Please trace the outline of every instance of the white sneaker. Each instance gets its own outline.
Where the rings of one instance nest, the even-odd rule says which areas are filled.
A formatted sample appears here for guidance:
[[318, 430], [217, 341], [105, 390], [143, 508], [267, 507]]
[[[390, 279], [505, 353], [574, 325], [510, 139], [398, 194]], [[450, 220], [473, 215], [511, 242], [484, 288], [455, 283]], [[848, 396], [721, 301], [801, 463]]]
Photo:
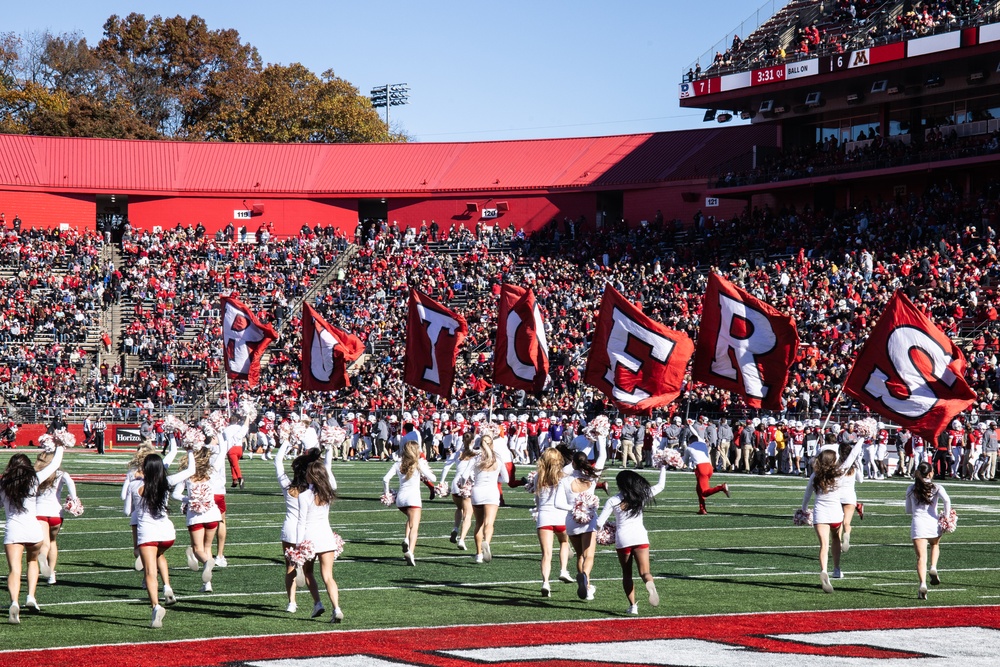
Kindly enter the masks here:
[[186, 549], [186, 556], [188, 568], [193, 571], [197, 571], [200, 567], [199, 561], [195, 555], [192, 547], [188, 546]]
[[408, 551], [403, 555], [408, 565], [415, 566], [415, 560], [414, 555], [412, 551]]
[[344, 615], [342, 611], [339, 607], [335, 607], [334, 610], [333, 615], [330, 622], [333, 623], [341, 623], [344, 619]]
[[560, 581], [566, 583], [574, 583], [575, 579], [571, 576], [567, 569], [560, 572], [559, 579]]
[[459, 540], [457, 543], [457, 547], [458, 549], [464, 551], [468, 549], [464, 540]]
[[845, 532], [842, 537], [841, 542], [841, 553], [847, 553], [850, 548], [850, 532]]
[[325, 608], [322, 602], [316, 602], [314, 606], [313, 610], [311, 614], [311, 618], [316, 618], [320, 616], [325, 612]]
[[29, 595], [26, 599], [25, 607], [35, 612], [40, 612], [40, 607], [37, 601], [34, 597]]
[[921, 584], [918, 589], [918, 600], [926, 600], [928, 592], [926, 584]]
[[627, 609], [626, 614], [631, 615], [638, 615], [638, 604], [631, 604]]
[[305, 587], [307, 584], [305, 576], [301, 566], [296, 566], [296, 579], [295, 577], [296, 586], [300, 588]]
[[50, 574], [50, 575], [48, 579], [48, 584], [53, 585], [57, 583], [56, 580], [56, 575], [54, 571]]
[[475, 561], [478, 565], [484, 562], [483, 556], [481, 553], [475, 555]]
[[212, 583], [209, 581], [203, 583], [201, 588], [201, 592], [213, 592]]
[[822, 590], [826, 593], [831, 594], [835, 591], [831, 584], [829, 574], [824, 571], [820, 573], [820, 578]]
[[649, 602], [651, 606], [655, 607], [659, 606], [660, 601], [658, 592], [655, 585], [655, 581], [650, 581], [645, 584], [649, 597]]
[[596, 587], [592, 585], [589, 585], [587, 591], [586, 600], [591, 601], [595, 599]]
[[9, 608], [9, 618], [8, 622], [11, 624], [20, 624], [20, 608], [17, 602], [13, 602]]
[[551, 597], [551, 591], [550, 586], [548, 582], [544, 582], [541, 587], [541, 596], [546, 598]]
[[485, 563], [490, 563], [492, 560], [492, 556], [489, 542], [483, 542], [483, 559]]
[[833, 571], [832, 578], [835, 579], [841, 579], [845, 578], [840, 568], [835, 568], [834, 573]]
[[214, 567], [221, 568], [227, 568], [228, 564], [224, 556], [219, 555], [214, 558]]
[[286, 610], [286, 612], [292, 614], [296, 613], [297, 609], [297, 605], [295, 602], [291, 602], [287, 605]]
[[170, 606], [176, 604], [177, 600], [171, 587], [168, 586], [164, 586], [164, 599], [163, 606]]
[[39, 567], [39, 571], [42, 576], [47, 577], [51, 574], [51, 570], [46, 557], [40, 554], [37, 559]]
[[134, 568], [137, 571], [142, 571], [144, 568], [141, 556], [137, 556], [135, 561]]
[[213, 571], [215, 564], [215, 560], [211, 558], [205, 563], [202, 573], [202, 579], [203, 583], [209, 583], [212, 581]]
[[162, 605], [157, 605], [152, 609], [151, 626], [153, 628], [162, 628], [164, 616], [166, 611]]

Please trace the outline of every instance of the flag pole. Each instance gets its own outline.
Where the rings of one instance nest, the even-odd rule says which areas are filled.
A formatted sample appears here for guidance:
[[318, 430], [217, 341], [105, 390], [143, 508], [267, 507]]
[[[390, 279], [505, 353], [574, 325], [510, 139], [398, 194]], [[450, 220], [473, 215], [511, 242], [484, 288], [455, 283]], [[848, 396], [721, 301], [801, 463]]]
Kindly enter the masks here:
[[842, 385], [836, 396], [826, 417], [821, 427], [821, 433], [824, 432], [840, 399], [843, 392], [843, 385]]
[[490, 398], [489, 410], [488, 421], [492, 421], [494, 408], [495, 390], [495, 385], [491, 385]]

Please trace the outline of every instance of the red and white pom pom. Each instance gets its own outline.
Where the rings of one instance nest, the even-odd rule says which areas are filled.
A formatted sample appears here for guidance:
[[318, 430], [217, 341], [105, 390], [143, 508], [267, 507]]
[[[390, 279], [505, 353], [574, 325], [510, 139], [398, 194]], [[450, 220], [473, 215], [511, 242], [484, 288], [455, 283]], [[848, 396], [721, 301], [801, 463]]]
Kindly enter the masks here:
[[607, 522], [605, 526], [598, 531], [596, 538], [599, 545], [615, 545], [617, 528], [615, 522]]
[[583, 430], [584, 434], [590, 439], [596, 441], [600, 437], [607, 437], [610, 431], [610, 421], [606, 416], [601, 415], [594, 418]]
[[253, 399], [248, 396], [242, 396], [239, 402], [237, 410], [238, 414], [248, 417], [251, 422], [255, 420], [258, 414], [258, 409]]
[[957, 527], [957, 520], [958, 520], [956, 511], [953, 509], [946, 515], [942, 513], [938, 518], [939, 532], [941, 534], [954, 532]]
[[287, 547], [284, 552], [286, 560], [295, 565], [300, 566], [304, 564], [305, 560], [300, 551], [295, 547]]
[[537, 471], [533, 471], [527, 475], [524, 486], [525, 490], [530, 493], [534, 493], [536, 488]]
[[799, 509], [795, 511], [793, 518], [793, 524], [797, 526], [809, 526], [813, 525], [813, 515], [811, 510], [807, 509], [805, 510]]
[[474, 481], [473, 479], [467, 479], [463, 484], [458, 487], [458, 496], [462, 498], [471, 498]]
[[593, 493], [585, 492], [578, 495], [572, 511], [574, 519], [581, 525], [590, 523], [595, 518], [599, 500]]
[[229, 425], [229, 420], [225, 412], [220, 410], [216, 410], [209, 414], [209, 416], [205, 419], [216, 433], [220, 433]]
[[279, 442], [282, 444], [290, 442], [292, 426], [291, 421], [283, 420], [278, 427]]
[[189, 430], [189, 426], [175, 416], [171, 414], [164, 419], [163, 426], [165, 433], [171, 434], [172, 433], [179, 433], [183, 436]]
[[211, 487], [208, 482], [197, 482], [191, 485], [188, 500], [189, 507], [195, 514], [203, 514], [209, 511], [215, 506], [214, 495]]
[[345, 429], [335, 426], [323, 426], [320, 433], [319, 440], [321, 446], [327, 449], [340, 446], [346, 438], [346, 433]]
[[186, 449], [197, 451], [204, 447], [206, 440], [205, 433], [199, 428], [190, 428], [185, 431], [181, 437], [181, 446]]
[[345, 543], [342, 537], [338, 533], [334, 532], [333, 535], [333, 546], [332, 550], [335, 560], [340, 557], [344, 550]]
[[390, 491], [387, 493], [383, 493], [379, 499], [382, 504], [386, 506], [394, 506], [396, 497], [394, 492]]
[[435, 485], [434, 488], [436, 496], [446, 498], [450, 495], [450, 489], [448, 484], [443, 482]]
[[855, 433], [860, 437], [866, 439], [874, 439], [878, 433], [878, 423], [873, 417], [868, 417], [854, 422], [855, 424]]
[[66, 448], [71, 448], [76, 446], [77, 438], [67, 430], [62, 429], [55, 432], [53, 436], [57, 444]]
[[678, 469], [683, 468], [684, 464], [683, 459], [677, 450], [670, 448], [664, 448], [654, 451], [652, 457], [652, 463], [655, 468], [665, 467], [672, 469]]
[[495, 440], [499, 436], [500, 432], [500, 425], [494, 422], [489, 422], [484, 424], [480, 428], [480, 435], [484, 436], [488, 435]]
[[57, 445], [55, 439], [52, 435], [46, 433], [38, 437], [38, 445], [43, 451], [51, 453], [55, 451]]
[[301, 438], [305, 433], [308, 426], [300, 421], [296, 421], [291, 424], [290, 440], [293, 444], [297, 444], [301, 443]]
[[73, 516], [77, 517], [82, 515], [84, 512], [84, 508], [82, 503], [78, 497], [69, 497], [63, 508]]
[[305, 540], [296, 546], [296, 547], [299, 552], [306, 561], [313, 560], [316, 556], [313, 543], [309, 540]]

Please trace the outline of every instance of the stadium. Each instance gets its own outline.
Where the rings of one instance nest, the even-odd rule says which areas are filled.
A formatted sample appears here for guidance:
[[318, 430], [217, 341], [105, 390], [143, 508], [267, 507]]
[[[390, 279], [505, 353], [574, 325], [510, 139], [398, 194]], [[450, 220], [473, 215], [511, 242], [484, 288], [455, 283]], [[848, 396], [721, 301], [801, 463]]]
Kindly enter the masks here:
[[[705, 129], [609, 136], [463, 143], [231, 143], [0, 134], [0, 412], [11, 622], [0, 626], [3, 665], [380, 665], [553, 664], [730, 665], [991, 664], [1000, 628], [996, 467], [1000, 376], [998, 225], [1000, 200], [1000, 2], [791, 1], [741, 35], [729, 34], [679, 75], [678, 104], [705, 111]], [[55, 509], [21, 526], [17, 500], [54, 497]], [[143, 489], [180, 489], [154, 507]], [[563, 522], [542, 523], [548, 497]], [[614, 515], [619, 538], [601, 530]], [[919, 533], [927, 514], [935, 536]]]

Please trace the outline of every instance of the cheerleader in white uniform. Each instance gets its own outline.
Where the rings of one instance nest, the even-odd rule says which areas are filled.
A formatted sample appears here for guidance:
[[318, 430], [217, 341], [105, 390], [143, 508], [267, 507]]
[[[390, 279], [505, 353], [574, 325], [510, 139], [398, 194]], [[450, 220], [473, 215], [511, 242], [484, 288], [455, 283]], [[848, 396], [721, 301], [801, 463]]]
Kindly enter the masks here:
[[[296, 544], [300, 545], [305, 541], [312, 542], [315, 558], [304, 563], [303, 570], [307, 585], [314, 601], [314, 606], [311, 617], [316, 618], [324, 613], [325, 609], [320, 599], [314, 572], [314, 563], [319, 560], [321, 573], [333, 610], [331, 623], [339, 623], [345, 618], [339, 604], [339, 589], [333, 577], [333, 567], [335, 558], [336, 538], [330, 525], [329, 513], [337, 486], [331, 467], [333, 448], [328, 448], [325, 461], [313, 460], [305, 468], [306, 481], [310, 484], [306, 491], [298, 494], [298, 521], [296, 531]], [[417, 493], [419, 499], [419, 487]]]
[[474, 448], [475, 436], [471, 431], [463, 435], [463, 446], [449, 455], [441, 474], [441, 484], [445, 483], [449, 472], [454, 466], [456, 473], [450, 487], [451, 498], [456, 507], [453, 528], [451, 532], [450, 541], [456, 544], [458, 549], [466, 551], [465, 539], [470, 528], [473, 515], [471, 497], [462, 495], [462, 487], [469, 481], [474, 480], [477, 452]]
[[585, 494], [593, 494], [596, 488], [597, 473], [589, 461], [585, 452], [579, 450], [573, 453], [572, 464], [573, 472], [562, 479], [555, 500], [556, 507], [566, 512], [565, 524], [569, 539], [576, 553], [578, 595], [579, 599], [593, 600], [596, 588], [590, 584], [589, 579], [592, 570], [596, 543], [595, 533], [597, 520], [596, 511], [592, 513], [590, 520], [584, 523], [578, 522], [572, 511], [578, 499]]
[[841, 550], [841, 543], [839, 534], [844, 518], [844, 509], [841, 503], [840, 484], [845, 469], [849, 469], [857, 462], [862, 450], [863, 440], [857, 440], [846, 460], [839, 462], [836, 444], [831, 444], [823, 447], [813, 462], [813, 471], [806, 488], [801, 508], [803, 512], [807, 510], [810, 499], [815, 493], [815, 500], [813, 514], [813, 523], [819, 542], [820, 579], [822, 588], [825, 593], [833, 593], [833, 589], [827, 569], [828, 561], [828, 550], [832, 547], [835, 570], [839, 570]]
[[185, 552], [189, 569], [196, 571], [204, 564], [202, 572], [202, 592], [212, 592], [212, 576], [215, 563], [210, 549], [221, 520], [221, 511], [214, 501], [213, 492], [211, 485], [211, 451], [203, 448], [190, 454], [195, 459], [195, 468], [190, 477], [185, 477], [182, 473], [174, 492], [174, 497], [179, 500], [185, 492], [188, 498], [186, 508], [186, 522], [191, 543]]
[[283, 493], [286, 511], [280, 534], [281, 545], [286, 568], [285, 579], [285, 586], [288, 597], [287, 613], [297, 612], [296, 592], [297, 567], [284, 556], [286, 549], [295, 547], [295, 542], [299, 516], [298, 505], [298, 496], [309, 488], [306, 479], [306, 471], [309, 463], [318, 459], [319, 450], [311, 450], [305, 454], [294, 459], [292, 464], [293, 476], [290, 480], [284, 471], [284, 459], [290, 447], [290, 441], [283, 440], [274, 461], [277, 479]]
[[[933, 466], [922, 461], [915, 471], [915, 482], [907, 488], [905, 504], [906, 512], [912, 516], [911, 525], [911, 535], [917, 559], [918, 589], [918, 599], [927, 600], [927, 581], [929, 575], [930, 585], [939, 585], [941, 581], [936, 569], [940, 553], [940, 531], [938, 520], [940, 516], [948, 516], [951, 511], [950, 498], [943, 487], [933, 482]], [[930, 545], [930, 568], [928, 573], [927, 566], [927, 546]]]
[[[63, 508], [60, 498], [64, 489], [70, 499], [77, 499], [77, 493], [75, 484], [70, 476], [61, 469], [39, 485], [37, 490], [35, 514], [42, 530], [43, 538], [38, 557], [39, 568], [42, 576], [47, 576], [49, 584], [56, 584], [56, 570], [58, 558], [58, 546], [57, 541], [63, 520]], [[36, 471], [41, 471], [51, 463], [54, 453], [42, 451], [38, 456], [35, 465]]]
[[[838, 483], [840, 491], [840, 498], [844, 513], [844, 517], [841, 532], [841, 553], [846, 553], [850, 550], [851, 522], [856, 509], [860, 518], [863, 519], [863, 505], [857, 501], [856, 484], [863, 482], [864, 478], [860, 467], [856, 464], [846, 469], [841, 468], [843, 473]], [[850, 455], [852, 448], [851, 443], [842, 443], [839, 447], [840, 458], [845, 461]], [[835, 568], [832, 578], [838, 579], [844, 577], [839, 568]]]
[[408, 565], [415, 566], [415, 547], [417, 540], [422, 508], [421, 489], [421, 477], [435, 483], [436, 478], [426, 462], [421, 456], [421, 446], [416, 440], [410, 440], [404, 444], [401, 460], [395, 463], [383, 478], [384, 491], [387, 495], [390, 491], [390, 482], [394, 476], [398, 476], [399, 486], [396, 496], [396, 506], [407, 516], [403, 544], [404, 557]]
[[[139, 553], [137, 529], [138, 523], [138, 503], [139, 499], [138, 490], [142, 485], [143, 473], [143, 467], [146, 457], [157, 452], [155, 445], [147, 440], [140, 444], [128, 465], [121, 493], [125, 515], [130, 517], [130, 523], [133, 541], [133, 554], [135, 558], [134, 567], [136, 571], [143, 571], [142, 559]], [[175, 440], [170, 440], [168, 444], [168, 451], [162, 460], [164, 468], [168, 470], [178, 452]], [[168, 572], [164, 570], [161, 574], [169, 589], [169, 579]], [[168, 600], [168, 604], [172, 604], [172, 593]]]
[[[166, 609], [159, 604], [157, 574], [167, 573], [167, 563], [164, 554], [175, 542], [176, 532], [167, 510], [171, 488], [195, 473], [195, 459], [192, 453], [188, 455], [186, 469], [168, 477], [162, 458], [155, 454], [151, 454], [144, 460], [142, 484], [137, 488], [137, 539], [144, 570], [145, 584], [152, 608], [151, 627], [161, 628]], [[169, 604], [175, 601], [168, 577], [164, 576], [164, 591], [165, 603]]]
[[62, 461], [63, 448], [58, 446], [52, 460], [42, 471], [36, 471], [25, 454], [14, 454], [9, 460], [0, 481], [0, 500], [3, 504], [6, 518], [5, 525], [4, 544], [9, 570], [7, 585], [11, 600], [9, 611], [9, 622], [13, 624], [20, 623], [19, 593], [21, 584], [22, 556], [26, 554], [28, 588], [26, 606], [35, 611], [40, 611], [35, 595], [39, 571], [37, 560], [43, 537], [41, 526], [35, 515], [37, 488], [57, 472]]
[[490, 563], [492, 559], [491, 542], [494, 530], [495, 519], [501, 502], [500, 483], [508, 483], [510, 479], [507, 468], [496, 456], [493, 447], [493, 437], [487, 434], [480, 437], [480, 452], [475, 464], [474, 481], [471, 496], [472, 508], [476, 524], [474, 535], [476, 546], [475, 562], [480, 563]]
[[598, 529], [602, 529], [610, 517], [614, 514], [616, 527], [615, 542], [616, 550], [622, 571], [622, 585], [629, 603], [627, 614], [637, 615], [639, 610], [635, 598], [632, 565], [634, 561], [647, 590], [650, 606], [659, 606], [659, 596], [650, 570], [648, 533], [644, 526], [643, 511], [648, 504], [655, 503], [654, 497], [665, 488], [666, 469], [661, 466], [658, 483], [652, 487], [640, 474], [625, 469], [616, 475], [617, 494], [608, 499], [597, 522]]
[[570, 584], [573, 580], [568, 571], [568, 563], [570, 547], [565, 525], [566, 512], [558, 508], [555, 503], [563, 473], [562, 469], [564, 464], [562, 456], [556, 449], [550, 448], [543, 451], [538, 461], [535, 482], [535, 512], [537, 534], [542, 553], [541, 564], [542, 583], [541, 592], [542, 597], [551, 597], [550, 577], [552, 556], [553, 536], [557, 537], [559, 545], [560, 573], [560, 580]]
[[206, 438], [205, 448], [212, 450], [210, 484], [212, 488], [214, 502], [219, 508], [221, 516], [218, 529], [216, 532], [217, 548], [215, 559], [215, 567], [224, 568], [228, 566], [224, 553], [227, 535], [227, 526], [226, 521], [227, 509], [226, 496], [227, 492], [225, 467], [228, 460], [228, 453], [220, 439], [219, 435], [210, 427], [205, 426], [203, 430]]

